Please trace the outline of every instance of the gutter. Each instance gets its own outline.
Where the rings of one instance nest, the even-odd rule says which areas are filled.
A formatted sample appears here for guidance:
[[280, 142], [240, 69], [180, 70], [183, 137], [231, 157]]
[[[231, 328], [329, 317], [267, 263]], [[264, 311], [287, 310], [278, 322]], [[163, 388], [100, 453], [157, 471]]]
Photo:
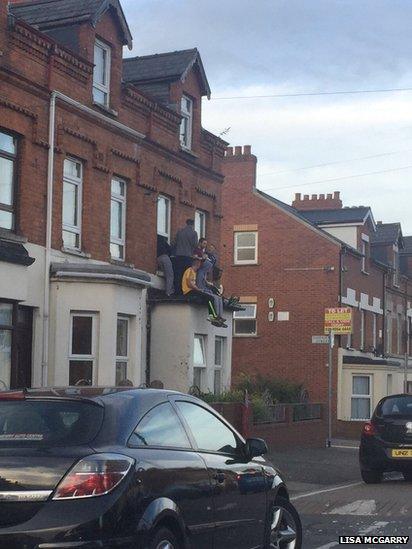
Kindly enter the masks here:
[[[58, 91], [54, 90], [50, 93], [49, 114], [49, 126], [48, 143], [49, 147], [48, 156], [47, 181], [46, 237], [44, 264], [43, 311], [42, 363], [41, 366], [41, 386], [47, 386], [48, 382], [49, 342], [50, 293], [50, 261], [52, 245], [53, 196], [54, 182], [55, 133], [56, 113], [56, 101], [58, 100], [73, 107], [77, 110], [97, 119], [139, 141], [145, 139], [145, 135], [81, 103]], [[124, 280], [128, 278], [119, 276], [119, 280]]]

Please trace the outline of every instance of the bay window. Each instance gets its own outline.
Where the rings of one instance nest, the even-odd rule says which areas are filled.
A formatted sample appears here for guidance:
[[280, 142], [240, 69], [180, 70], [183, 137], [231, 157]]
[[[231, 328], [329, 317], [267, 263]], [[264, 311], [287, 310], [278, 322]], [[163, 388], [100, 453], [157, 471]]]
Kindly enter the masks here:
[[92, 385], [95, 379], [96, 349], [97, 314], [89, 313], [76, 312], [71, 314], [71, 328], [69, 358], [69, 385]]

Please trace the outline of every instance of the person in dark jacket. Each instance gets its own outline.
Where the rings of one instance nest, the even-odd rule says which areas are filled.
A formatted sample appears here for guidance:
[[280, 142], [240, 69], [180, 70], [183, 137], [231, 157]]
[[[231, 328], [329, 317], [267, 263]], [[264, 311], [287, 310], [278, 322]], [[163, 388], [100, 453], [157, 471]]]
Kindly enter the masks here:
[[163, 272], [165, 277], [165, 293], [169, 296], [175, 293], [174, 284], [174, 272], [173, 267], [170, 256], [171, 254], [171, 248], [165, 236], [159, 235], [157, 237], [157, 263], [159, 267]]
[[198, 244], [198, 235], [194, 228], [194, 219], [187, 219], [185, 227], [179, 230], [176, 235], [175, 242], [174, 273], [174, 285], [177, 292], [182, 293], [181, 288], [181, 283], [183, 275], [186, 269], [192, 265], [192, 259], [194, 251]]

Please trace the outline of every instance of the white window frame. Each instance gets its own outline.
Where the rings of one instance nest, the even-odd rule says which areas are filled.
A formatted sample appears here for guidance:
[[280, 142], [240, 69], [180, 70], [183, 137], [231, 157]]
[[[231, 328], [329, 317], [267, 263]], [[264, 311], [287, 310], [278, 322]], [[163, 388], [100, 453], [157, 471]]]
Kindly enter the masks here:
[[[226, 346], [227, 338], [220, 336], [215, 336], [215, 342], [214, 340], [215, 345], [214, 352], [214, 365], [213, 386], [213, 390], [214, 394], [221, 394], [223, 388], [222, 386], [223, 378], [223, 374], [225, 366], [225, 362]], [[221, 354], [221, 364], [216, 364], [216, 349], [218, 340], [220, 342]], [[219, 389], [220, 390], [216, 391], [216, 381], [215, 383], [216, 376], [216, 372], [219, 372], [220, 376], [220, 384]]]
[[[240, 265], [257, 264], [258, 260], [258, 231], [235, 231], [234, 234], [234, 265]], [[238, 246], [238, 235], [251, 234], [255, 235], [255, 246]], [[255, 256], [253, 260], [238, 260], [238, 251], [243, 249], [255, 249]]]
[[[130, 319], [127, 315], [118, 314], [116, 321], [116, 338], [115, 343], [116, 347], [115, 372], [115, 378], [117, 373], [117, 363], [126, 363], [126, 378], [127, 380], [129, 375], [130, 353]], [[124, 356], [117, 355], [117, 342], [118, 336], [117, 321], [119, 320], [125, 321], [127, 326], [127, 344], [126, 355]], [[115, 380], [117, 386], [117, 377]]]
[[[110, 46], [98, 39], [96, 39], [94, 44], [94, 48], [96, 47], [100, 48], [106, 52], [106, 59], [105, 76], [106, 84], [102, 84], [95, 81], [95, 76], [93, 73], [93, 102], [103, 106], [108, 107], [110, 103], [110, 90], [111, 68], [111, 50]], [[103, 104], [95, 98], [94, 93], [94, 89], [106, 94], [106, 100]], [[93, 48], [94, 54], [94, 62], [95, 60], [95, 52]]]
[[[70, 362], [83, 361], [87, 361], [92, 363], [92, 385], [96, 385], [97, 375], [97, 327], [98, 313], [81, 311], [70, 311], [70, 319], [69, 342], [68, 364], [69, 380], [70, 378]], [[73, 317], [83, 317], [92, 318], [92, 330], [91, 337], [92, 335], [91, 354], [89, 355], [83, 355], [73, 354], [72, 350], [73, 332]]]
[[372, 328], [372, 335], [373, 347], [375, 351], [377, 348], [377, 313], [373, 313], [372, 316], [372, 323], [373, 321]]
[[397, 313], [397, 354], [400, 355], [402, 350], [402, 346], [403, 322], [403, 317], [401, 313]]
[[[170, 244], [171, 236], [171, 199], [165, 195], [159, 194], [157, 201], [156, 219], [157, 229], [157, 234], [165, 237]], [[159, 229], [159, 202], [164, 200], [166, 205], [166, 221], [167, 233]]]
[[387, 314], [386, 317], [386, 324], [385, 329], [386, 333], [385, 336], [385, 341], [386, 351], [388, 354], [392, 354], [393, 342], [393, 321], [390, 310]]
[[200, 210], [196, 210], [195, 213], [195, 229], [198, 234], [198, 238], [205, 238], [206, 234], [206, 214], [204, 211]]
[[392, 394], [393, 394], [393, 374], [387, 374], [387, 390], [386, 392], [388, 396]]
[[[192, 146], [193, 120], [193, 108], [194, 104], [193, 99], [186, 95], [183, 95], [181, 101], [181, 113], [182, 119], [180, 127], [180, 143], [182, 148], [187, 150], [191, 150]], [[187, 120], [187, 132], [183, 133], [183, 131], [185, 120]], [[190, 105], [190, 110], [186, 109], [186, 101], [188, 101]]]
[[[81, 240], [82, 216], [82, 205], [83, 183], [83, 175], [84, 171], [82, 162], [72, 157], [66, 157], [63, 163], [70, 162], [77, 163], [80, 167], [80, 178], [75, 177], [73, 176], [65, 175], [64, 164], [63, 167], [63, 187], [62, 210], [62, 217], [63, 219], [64, 203], [64, 185], [66, 182], [77, 187], [76, 197], [77, 199], [76, 207], [78, 215], [77, 225], [66, 224], [62, 219], [62, 236], [64, 249], [65, 248], [77, 250], [81, 250], [82, 241]], [[64, 242], [64, 237], [63, 232], [68, 232], [77, 235], [78, 239], [78, 246], [72, 246]]]
[[17, 164], [18, 156], [18, 142], [16, 137], [9, 133], [0, 130], [0, 133], [13, 141], [13, 152], [10, 152], [4, 149], [0, 149], [0, 157], [12, 163], [11, 197], [11, 204], [4, 203], [0, 203], [0, 213], [7, 213], [11, 218], [10, 226], [2, 227], [3, 230], [14, 231], [16, 222], [16, 173], [18, 168]]
[[369, 257], [369, 236], [362, 233], [361, 238], [361, 253], [363, 254], [362, 261], [361, 269], [364, 274], [369, 274], [367, 270], [366, 269], [366, 264], [367, 260]]
[[[119, 203], [121, 206], [122, 217], [121, 222], [121, 231], [122, 235], [121, 238], [114, 237], [111, 233], [111, 218], [110, 221], [110, 245], [114, 244], [122, 247], [122, 252], [119, 257], [113, 256], [110, 249], [111, 258], [122, 261], [125, 259], [126, 245], [126, 230], [127, 188], [127, 184], [125, 180], [121, 178], [117, 177], [112, 177], [111, 182], [111, 203], [114, 202]], [[119, 182], [123, 187], [124, 191], [123, 195], [115, 193], [113, 193], [112, 186], [113, 182]]]
[[206, 335], [200, 334], [194, 334], [193, 343], [195, 346], [195, 340], [198, 339], [201, 345], [204, 362], [202, 363], [196, 363], [194, 355], [194, 346], [193, 347], [193, 380], [192, 385], [195, 386], [195, 370], [198, 370], [200, 375], [200, 386], [197, 386], [201, 392], [204, 389], [205, 373], [207, 370], [207, 358], [206, 354], [207, 350], [207, 344]]
[[[357, 374], [352, 374], [351, 379], [351, 398], [350, 403], [351, 417], [351, 421], [365, 421], [371, 418], [372, 410], [372, 390], [373, 376], [369, 374], [355, 373]], [[369, 418], [354, 418], [352, 412], [352, 403], [354, 399], [369, 399]], [[353, 382], [355, 377], [364, 377], [369, 379], [369, 394], [353, 394]]]
[[[234, 311], [233, 318], [233, 332], [234, 336], [239, 337], [253, 337], [257, 335], [257, 303], [240, 303], [241, 306], [245, 306], [252, 307], [254, 311], [252, 315], [246, 316], [242, 316], [238, 315], [244, 311]], [[241, 320], [255, 320], [255, 331], [248, 333], [239, 333], [236, 331], [237, 321]]]

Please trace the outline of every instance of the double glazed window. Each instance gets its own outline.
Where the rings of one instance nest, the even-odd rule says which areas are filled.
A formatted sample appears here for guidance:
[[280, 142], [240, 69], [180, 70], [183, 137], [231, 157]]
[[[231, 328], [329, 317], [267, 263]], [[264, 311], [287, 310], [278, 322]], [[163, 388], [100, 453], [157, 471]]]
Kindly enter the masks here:
[[246, 304], [242, 303], [241, 305], [245, 310], [234, 312], [234, 335], [247, 336], [256, 335], [257, 331], [257, 320], [256, 322], [257, 304]]
[[204, 379], [206, 368], [206, 340], [205, 336], [201, 335], [195, 335], [194, 338], [193, 363], [193, 386], [197, 387], [201, 392], [204, 388]]
[[6, 133], [0, 132], [0, 228], [11, 230], [15, 229], [15, 179], [16, 165], [17, 143], [14, 137]]
[[167, 241], [170, 242], [171, 228], [171, 203], [170, 199], [164, 196], [160, 195], [157, 200], [157, 234], [166, 237]]
[[215, 346], [214, 369], [214, 394], [219, 395], [222, 390], [222, 373], [224, 366], [225, 350], [226, 338], [217, 336], [215, 338]]
[[96, 357], [96, 333], [97, 315], [89, 313], [72, 313], [71, 318], [71, 332], [70, 345], [69, 368], [69, 385], [93, 385]]
[[120, 383], [128, 378], [129, 349], [129, 318], [119, 315], [117, 319], [116, 349], [116, 385], [119, 385]]
[[82, 188], [83, 168], [81, 162], [67, 157], [64, 162], [63, 183], [63, 201], [62, 224], [62, 234], [64, 247], [80, 250], [81, 244], [81, 210]]
[[365, 420], [370, 419], [371, 415], [371, 376], [353, 375], [352, 380], [351, 414], [351, 420]]
[[110, 80], [111, 52], [110, 47], [97, 39], [94, 46], [94, 58], [93, 87], [93, 101], [107, 107], [109, 106]]
[[234, 262], [236, 265], [249, 264], [256, 264], [258, 255], [258, 233], [254, 231], [255, 232], [234, 232]]
[[12, 355], [12, 340], [13, 318], [13, 303], [0, 303], [0, 390], [8, 389], [10, 386], [11, 371]]
[[125, 258], [125, 243], [126, 221], [126, 182], [117, 178], [113, 178], [111, 184], [111, 207], [110, 230], [110, 249], [111, 257], [115, 259], [124, 260]]
[[195, 215], [195, 231], [197, 232], [199, 239], [201, 238], [205, 238], [206, 234], [206, 214], [200, 210], [196, 210]]
[[182, 117], [180, 129], [180, 142], [182, 147], [186, 149], [191, 149], [192, 143], [192, 137], [193, 115], [193, 101], [187, 96], [183, 95], [181, 102], [181, 115]]

